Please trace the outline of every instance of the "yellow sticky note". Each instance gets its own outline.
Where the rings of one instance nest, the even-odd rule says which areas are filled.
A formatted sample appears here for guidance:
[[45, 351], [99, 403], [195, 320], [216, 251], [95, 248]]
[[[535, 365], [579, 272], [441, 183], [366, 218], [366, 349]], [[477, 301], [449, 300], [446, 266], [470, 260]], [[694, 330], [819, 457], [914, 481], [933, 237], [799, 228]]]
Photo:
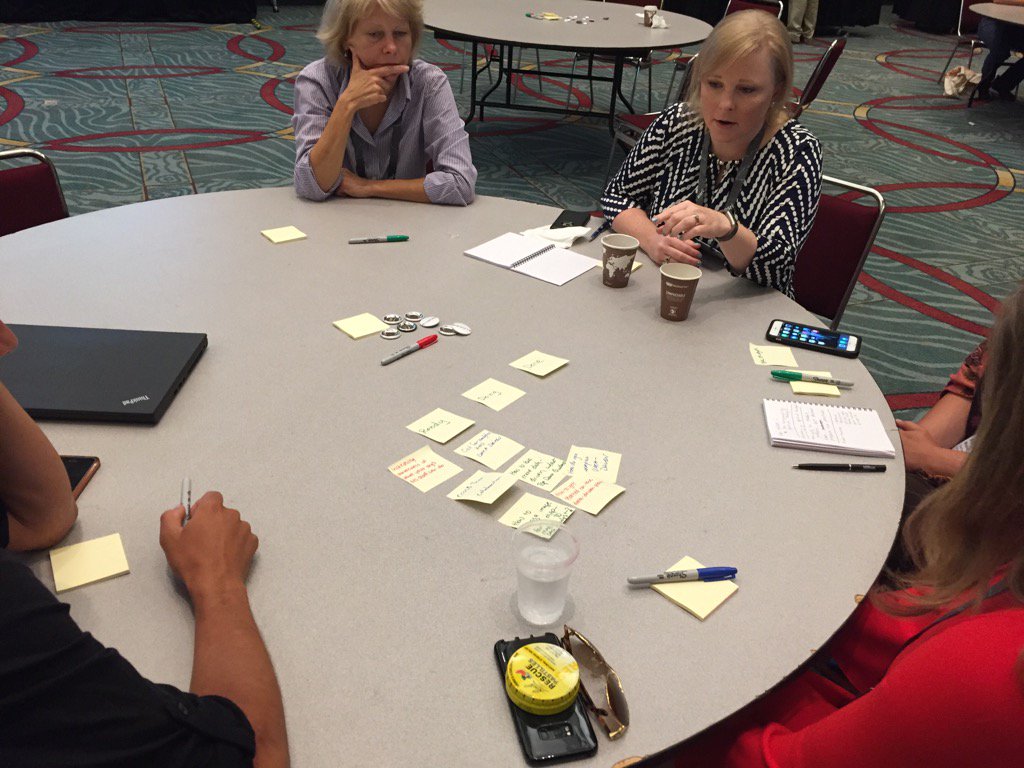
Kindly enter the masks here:
[[103, 537], [54, 549], [49, 552], [53, 571], [56, 591], [59, 592], [128, 573], [129, 567], [120, 534], [115, 533]]
[[438, 408], [411, 424], [407, 425], [407, 428], [439, 443], [444, 444], [473, 425], [474, 421], [449, 412], [443, 409]]
[[540, 377], [546, 376], [569, 362], [569, 360], [558, 357], [535, 350], [534, 351], [510, 363], [511, 367], [522, 370]]
[[[539, 518], [557, 524], [564, 523], [575, 511], [572, 507], [547, 500], [533, 494], [526, 493], [497, 521], [512, 528], [518, 528], [528, 520]], [[550, 539], [558, 529], [553, 526], [549, 529], [542, 529], [537, 533], [543, 538]]]
[[769, 365], [793, 368], [797, 368], [797, 363], [792, 351], [789, 347], [774, 345], [764, 345], [760, 346], [750, 343], [749, 348], [752, 359], [756, 365], [765, 366]]
[[[838, 397], [841, 396], [841, 391], [837, 386], [828, 384], [822, 384], [814, 382], [802, 381], [789, 381], [794, 394], [803, 395], [812, 395]], [[827, 371], [799, 371], [802, 373], [808, 375], [832, 378], [831, 372]]]
[[455, 450], [455, 453], [464, 456], [480, 463], [492, 470], [496, 470], [517, 454], [523, 450], [524, 446], [511, 439], [487, 430], [483, 430]]
[[500, 411], [526, 394], [524, 391], [495, 379], [489, 378], [480, 384], [463, 393], [463, 397], [479, 402], [496, 411]]
[[563, 459], [545, 454], [532, 449], [524, 454], [506, 473], [546, 491], [552, 491], [565, 474]]
[[643, 266], [643, 263], [638, 259], [634, 259], [633, 265], [630, 272], [634, 272]]
[[409, 483], [424, 493], [432, 489], [441, 483], [462, 471], [460, 467], [448, 461], [431, 450], [429, 446], [424, 447], [388, 467], [389, 471], [397, 477]]
[[607, 504], [624, 491], [624, 487], [589, 476], [585, 475], [571, 478], [557, 489], [553, 491], [553, 495], [593, 515], [597, 515]]
[[461, 485], [448, 494], [448, 498], [452, 499], [469, 501], [486, 504], [492, 504], [515, 484], [516, 479], [503, 473], [478, 471]]
[[566, 475], [587, 475], [613, 483], [616, 481], [621, 459], [621, 454], [603, 450], [583, 447], [572, 445], [565, 463]]
[[362, 338], [384, 330], [389, 326], [377, 317], [369, 313], [364, 313], [333, 322], [335, 327], [354, 339]]
[[277, 228], [262, 230], [261, 234], [273, 243], [278, 244], [304, 239], [308, 236], [294, 226], [286, 226]]
[[[671, 583], [659, 585], [652, 585], [654, 589], [701, 620], [703, 620], [735, 592], [739, 587], [731, 580], [707, 582], [700, 581]], [[694, 569], [704, 567], [701, 563], [690, 557], [686, 556], [665, 570], [672, 571]]]

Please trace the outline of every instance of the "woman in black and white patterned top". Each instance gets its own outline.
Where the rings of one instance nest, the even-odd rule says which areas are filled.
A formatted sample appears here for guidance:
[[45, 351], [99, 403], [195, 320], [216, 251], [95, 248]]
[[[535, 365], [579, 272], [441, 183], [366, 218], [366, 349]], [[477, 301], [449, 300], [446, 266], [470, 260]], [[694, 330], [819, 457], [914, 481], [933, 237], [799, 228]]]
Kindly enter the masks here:
[[784, 104], [792, 83], [792, 47], [785, 28], [773, 15], [759, 11], [744, 11], [729, 15], [715, 27], [695, 61], [687, 101], [670, 107], [645, 131], [602, 196], [603, 211], [617, 232], [633, 235], [656, 264], [673, 261], [699, 265], [714, 242], [732, 273], [792, 296], [795, 259], [808, 235], [816, 213], [821, 187], [821, 148], [815, 136], [787, 115]]

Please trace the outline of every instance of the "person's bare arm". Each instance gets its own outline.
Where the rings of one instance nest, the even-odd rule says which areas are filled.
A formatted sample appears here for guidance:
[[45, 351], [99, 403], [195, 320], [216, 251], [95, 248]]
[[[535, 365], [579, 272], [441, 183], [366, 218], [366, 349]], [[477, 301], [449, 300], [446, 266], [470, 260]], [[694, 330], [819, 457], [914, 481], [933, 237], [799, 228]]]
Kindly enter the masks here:
[[951, 448], [961, 442], [965, 437], [972, 400], [952, 394], [947, 394], [940, 399], [917, 423], [929, 432], [936, 444], [944, 448]]
[[194, 505], [189, 523], [183, 527], [184, 509], [180, 506], [165, 512], [161, 518], [160, 542], [171, 568], [184, 581], [192, 600], [195, 617], [195, 646], [190, 690], [197, 695], [218, 695], [228, 698], [242, 709], [254, 729], [256, 741], [255, 764], [260, 768], [288, 768], [289, 754], [282, 698], [270, 658], [251, 612], [245, 580], [259, 541], [236, 510], [224, 507], [222, 495], [209, 491]]
[[667, 236], [659, 232], [645, 211], [638, 208], [627, 208], [613, 218], [612, 227], [617, 232], [633, 236], [639, 241], [640, 246], [655, 264], [662, 264], [669, 260], [693, 264], [700, 264], [700, 251], [692, 241]]
[[77, 518], [77, 508], [67, 474], [57, 452], [38, 426], [19, 405], [9, 391], [0, 382], [0, 499], [8, 509], [9, 548], [13, 550], [30, 550], [53, 546], [65, 536]]
[[431, 201], [424, 188], [425, 177], [414, 179], [393, 179], [381, 180], [365, 179], [346, 169], [342, 169], [343, 181], [336, 194], [356, 198], [381, 198], [426, 203]]

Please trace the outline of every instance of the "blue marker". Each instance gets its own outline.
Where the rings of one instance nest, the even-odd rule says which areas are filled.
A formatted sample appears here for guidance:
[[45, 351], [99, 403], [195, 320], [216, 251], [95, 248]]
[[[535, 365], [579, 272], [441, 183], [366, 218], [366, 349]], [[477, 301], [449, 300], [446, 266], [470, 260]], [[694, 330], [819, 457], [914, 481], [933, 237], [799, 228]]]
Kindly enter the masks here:
[[689, 570], [667, 571], [653, 576], [628, 577], [627, 582], [633, 586], [649, 586], [657, 584], [696, 581], [703, 581], [708, 582], [734, 579], [737, 574], [737, 569], [733, 567], [706, 567]]
[[611, 220], [606, 219], [595, 231], [589, 238], [587, 242], [592, 242], [600, 235], [611, 227]]

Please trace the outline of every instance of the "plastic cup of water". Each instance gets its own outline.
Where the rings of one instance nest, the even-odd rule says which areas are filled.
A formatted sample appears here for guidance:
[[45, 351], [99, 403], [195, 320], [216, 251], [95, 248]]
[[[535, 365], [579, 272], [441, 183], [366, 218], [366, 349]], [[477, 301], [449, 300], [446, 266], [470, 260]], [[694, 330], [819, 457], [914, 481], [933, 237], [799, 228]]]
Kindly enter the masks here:
[[540, 626], [554, 624], [563, 613], [568, 593], [568, 585], [572, 570], [580, 549], [579, 542], [564, 526], [544, 520], [534, 519], [523, 523], [516, 531], [513, 538], [514, 557], [518, 579], [517, 603], [520, 614], [527, 622]]

